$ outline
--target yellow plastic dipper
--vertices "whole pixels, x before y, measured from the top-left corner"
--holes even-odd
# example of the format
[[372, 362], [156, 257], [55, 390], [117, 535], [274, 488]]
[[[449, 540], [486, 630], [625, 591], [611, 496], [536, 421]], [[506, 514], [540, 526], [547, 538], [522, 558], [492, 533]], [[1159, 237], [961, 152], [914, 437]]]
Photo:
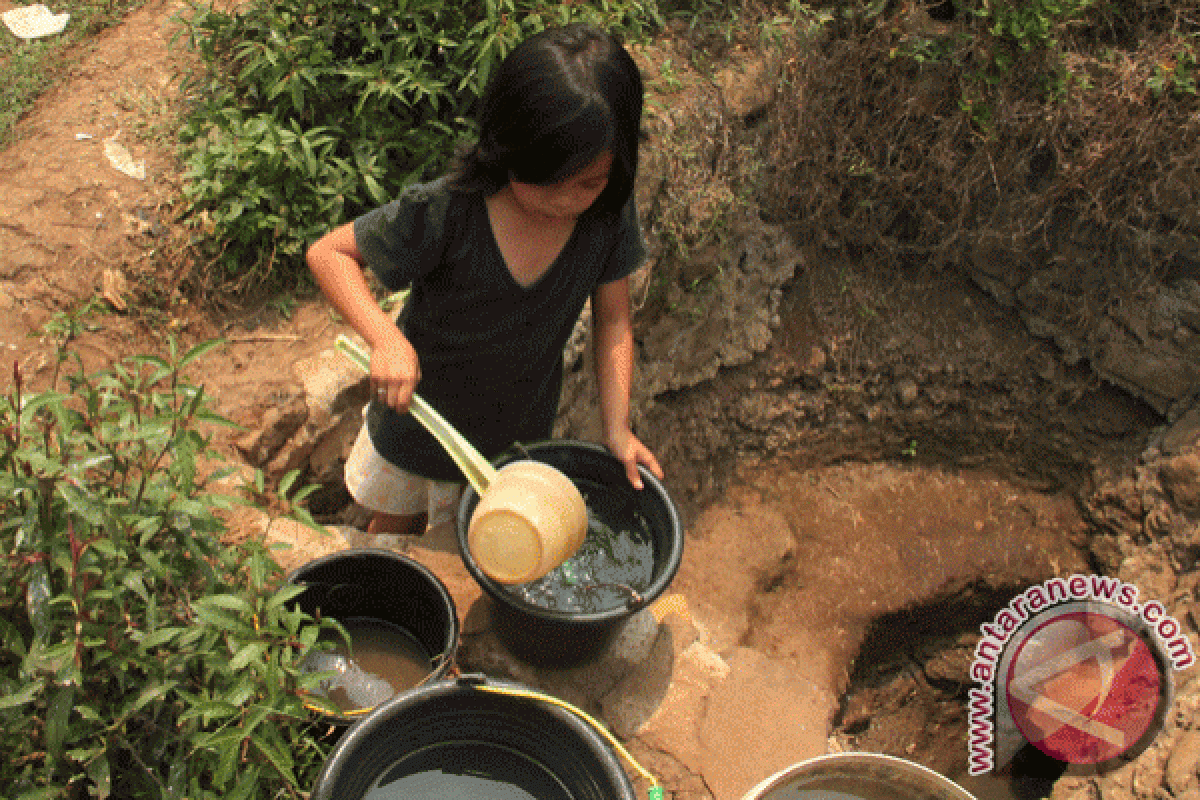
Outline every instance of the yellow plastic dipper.
[[[480, 497], [468, 529], [468, 544], [472, 556], [482, 571], [495, 581], [507, 584], [524, 583], [541, 577], [572, 556], [584, 542], [587, 530], [587, 509], [581, 493], [568, 477], [550, 465], [534, 460], [514, 461], [497, 470], [428, 403], [414, 392], [408, 412], [434, 436], [450, 456]], [[370, 361], [367, 353], [343, 334], [336, 339], [336, 349], [365, 371], [369, 372]]]

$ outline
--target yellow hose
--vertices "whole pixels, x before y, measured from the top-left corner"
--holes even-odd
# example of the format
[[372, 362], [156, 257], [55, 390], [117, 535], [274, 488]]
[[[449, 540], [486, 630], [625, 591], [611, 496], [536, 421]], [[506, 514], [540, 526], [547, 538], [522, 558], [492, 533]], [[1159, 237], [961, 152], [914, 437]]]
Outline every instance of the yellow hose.
[[482, 684], [472, 687], [481, 691], [543, 701], [562, 708], [584, 720], [604, 737], [613, 747], [651, 786], [648, 793], [650, 797], [661, 797], [662, 790], [654, 776], [634, 759], [622, 744], [602, 725], [590, 715], [572, 704], [555, 697], [539, 692]]

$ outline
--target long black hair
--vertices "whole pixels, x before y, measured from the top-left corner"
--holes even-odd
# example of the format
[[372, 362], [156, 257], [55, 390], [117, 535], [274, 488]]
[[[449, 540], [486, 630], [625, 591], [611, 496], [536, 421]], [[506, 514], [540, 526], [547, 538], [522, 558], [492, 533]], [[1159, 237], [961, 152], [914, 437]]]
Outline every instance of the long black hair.
[[588, 25], [574, 24], [546, 30], [525, 40], [509, 53], [487, 85], [478, 112], [479, 138], [460, 158], [452, 174], [452, 186], [491, 193], [504, 187], [512, 177], [523, 183], [550, 184], [571, 176], [606, 149], [614, 156], [608, 184], [592, 208], [613, 213], [619, 212], [632, 192], [638, 157], [639, 130], [643, 100], [643, 82], [635, 63], [616, 37]]

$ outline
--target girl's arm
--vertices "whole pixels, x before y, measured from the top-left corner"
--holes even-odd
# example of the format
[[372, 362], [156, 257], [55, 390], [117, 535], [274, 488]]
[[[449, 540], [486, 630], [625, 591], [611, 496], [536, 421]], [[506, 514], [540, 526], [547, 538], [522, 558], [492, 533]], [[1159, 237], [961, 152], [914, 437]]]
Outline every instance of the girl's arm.
[[599, 392], [605, 442], [612, 453], [623, 462], [630, 482], [637, 489], [644, 488], [636, 466], [643, 463], [658, 479], [663, 479], [663, 472], [652, 452], [633, 434], [629, 426], [629, 407], [632, 382], [634, 352], [628, 277], [597, 286], [592, 296], [593, 337], [595, 352], [595, 371]]
[[363, 270], [364, 259], [358, 249], [352, 223], [347, 223], [326, 234], [307, 250], [306, 260], [320, 288], [332, 305], [365, 340], [371, 349], [371, 382], [375, 395], [399, 412], [406, 412], [420, 375], [419, 363], [416, 352], [392, 319], [377, 303], [367, 283]]

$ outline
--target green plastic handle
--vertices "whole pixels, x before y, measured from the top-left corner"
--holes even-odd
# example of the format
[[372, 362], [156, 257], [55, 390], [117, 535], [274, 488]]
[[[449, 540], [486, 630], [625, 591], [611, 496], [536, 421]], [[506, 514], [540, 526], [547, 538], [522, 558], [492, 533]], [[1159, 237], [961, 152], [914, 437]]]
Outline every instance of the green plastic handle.
[[[480, 497], [495, 478], [496, 470], [467, 440], [421, 397], [414, 392], [408, 412], [436, 438], [462, 472]], [[370, 359], [368, 353], [342, 333], [335, 340], [335, 348], [366, 373], [370, 372]]]

